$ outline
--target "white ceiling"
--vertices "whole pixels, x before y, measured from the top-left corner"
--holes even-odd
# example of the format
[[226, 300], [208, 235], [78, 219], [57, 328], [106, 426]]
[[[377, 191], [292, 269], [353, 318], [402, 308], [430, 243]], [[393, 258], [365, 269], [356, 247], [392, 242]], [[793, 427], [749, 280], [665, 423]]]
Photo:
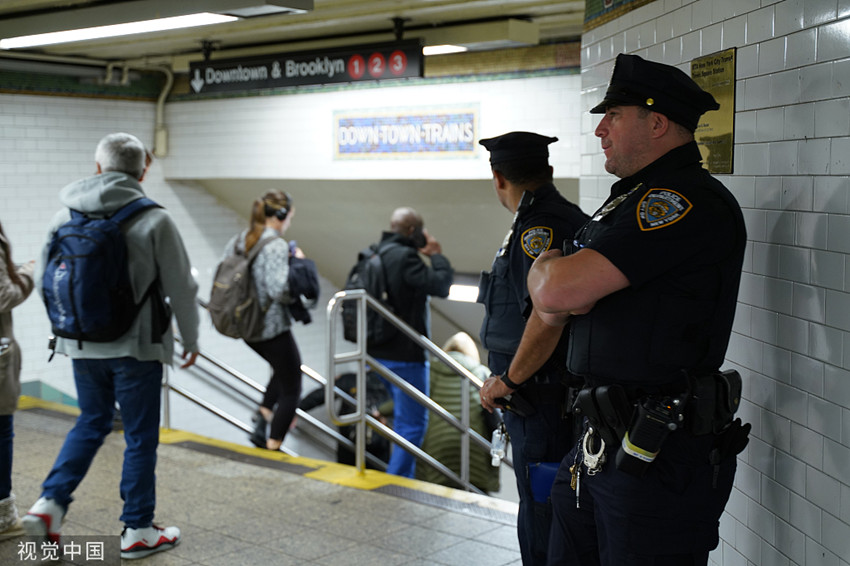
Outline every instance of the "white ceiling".
[[[580, 39], [585, 1], [545, 0], [258, 0], [255, 1], [295, 6], [312, 4], [314, 9], [298, 14], [288, 13], [252, 17], [233, 22], [190, 29], [151, 33], [121, 38], [96, 40], [27, 49], [27, 53], [94, 60], [169, 65], [177, 72], [187, 69], [188, 61], [200, 59], [205, 41], [213, 47], [212, 56], [222, 58], [396, 40], [394, 18], [403, 18], [403, 39], [410, 39], [455, 26], [497, 21], [513, 18], [531, 22], [538, 28], [540, 43]], [[99, 17], [115, 12], [150, 19], [171, 15], [176, 7], [225, 12], [221, 6], [234, 2], [245, 4], [243, 0], [0, 0], [0, 38], [13, 37], [32, 30], [49, 31], [91, 26]]]

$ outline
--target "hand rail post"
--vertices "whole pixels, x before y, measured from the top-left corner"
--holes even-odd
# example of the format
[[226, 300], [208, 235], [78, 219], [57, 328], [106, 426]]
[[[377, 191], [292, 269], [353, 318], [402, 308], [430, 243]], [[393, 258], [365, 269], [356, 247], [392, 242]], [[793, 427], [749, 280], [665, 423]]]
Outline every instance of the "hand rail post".
[[[357, 417], [356, 430], [356, 456], [355, 463], [358, 470], [361, 474], [365, 472], [366, 432], [366, 413], [367, 371], [366, 356], [363, 355], [358, 364], [357, 387], [357, 404], [356, 413]], [[363, 294], [357, 301], [358, 317], [358, 351], [365, 353], [367, 349], [367, 295]]]
[[[337, 364], [356, 363], [357, 388], [355, 409], [354, 413], [337, 414], [333, 382], [330, 378], [325, 386], [326, 405], [332, 422], [338, 426], [353, 425], [357, 434], [355, 461], [359, 472], [364, 472], [366, 447], [365, 435], [367, 425], [396, 444], [395, 449], [404, 449], [470, 491], [481, 492], [470, 481], [470, 441], [474, 441], [477, 447], [490, 449], [490, 438], [485, 439], [470, 427], [471, 414], [470, 383], [478, 389], [483, 385], [483, 381], [423, 335], [416, 331], [378, 301], [360, 289], [338, 291], [330, 300], [327, 307], [328, 357], [328, 376], [335, 376]], [[459, 419], [368, 355], [366, 342], [367, 328], [366, 317], [367, 309], [371, 309], [394, 325], [418, 345], [451, 368], [462, 380], [461, 418]], [[375, 371], [407, 395], [458, 430], [461, 436], [461, 463], [460, 476], [454, 473], [429, 455], [377, 421], [366, 409], [367, 370]], [[358, 315], [357, 335], [353, 350], [336, 353], [336, 334], [338, 313], [344, 301], [355, 301]], [[510, 459], [506, 458], [504, 462], [511, 467]]]
[[469, 448], [470, 410], [469, 380], [461, 379], [461, 421], [463, 429], [460, 431], [461, 437], [461, 468], [460, 466], [461, 477], [464, 482], [470, 482], [470, 452]]
[[169, 366], [163, 363], [162, 399], [162, 426], [166, 429], [170, 429], [170, 401], [169, 370]]

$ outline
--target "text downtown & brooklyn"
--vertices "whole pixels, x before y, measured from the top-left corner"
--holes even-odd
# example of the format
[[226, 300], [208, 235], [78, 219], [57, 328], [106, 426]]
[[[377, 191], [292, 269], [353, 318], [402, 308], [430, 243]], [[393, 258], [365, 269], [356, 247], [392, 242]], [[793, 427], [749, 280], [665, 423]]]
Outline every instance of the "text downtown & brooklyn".
[[329, 78], [346, 72], [345, 60], [340, 59], [321, 58], [317, 57], [311, 61], [286, 60], [283, 66], [279, 61], [274, 61], [269, 64], [250, 66], [239, 65], [230, 68], [220, 69], [209, 67], [205, 68], [204, 77], [206, 84], [222, 84], [272, 80], [284, 78], [289, 79], [303, 77], [325, 76]]

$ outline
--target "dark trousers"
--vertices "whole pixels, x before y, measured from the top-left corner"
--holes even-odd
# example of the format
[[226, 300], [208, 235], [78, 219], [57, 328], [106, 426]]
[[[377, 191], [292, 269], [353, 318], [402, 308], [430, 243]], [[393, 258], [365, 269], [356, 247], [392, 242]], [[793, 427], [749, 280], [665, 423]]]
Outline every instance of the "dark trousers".
[[13, 414], [7, 415], [0, 415], [0, 500], [8, 498], [11, 493], [11, 479], [13, 456], [13, 441], [14, 435]]
[[537, 413], [528, 417], [521, 417], [509, 411], [505, 411], [504, 418], [506, 429], [510, 437], [512, 456], [519, 498], [519, 508], [517, 524], [518, 535], [523, 566], [542, 566], [546, 564], [552, 513], [551, 503], [536, 483], [537, 490], [532, 489], [530, 470], [541, 463], [556, 463], [561, 460], [572, 444], [572, 433], [571, 418], [562, 419], [562, 405], [554, 403], [537, 405]]
[[269, 437], [276, 440], [283, 440], [293, 420], [301, 394], [301, 362], [300, 353], [291, 332], [287, 331], [271, 339], [259, 342], [246, 343], [272, 366], [272, 374], [263, 399], [261, 406], [273, 411], [274, 415], [270, 428]]
[[[553, 566], [706, 566], [710, 549], [717, 546], [719, 519], [730, 494], [736, 466], [735, 456], [728, 457], [716, 471], [707, 458], [714, 439], [711, 435], [695, 437], [681, 430], [668, 436], [655, 461], [640, 478], [618, 470], [614, 464], [614, 449], [607, 453], [608, 460], [597, 475], [590, 476], [573, 449], [563, 460], [552, 488], [553, 516], [548, 565]], [[578, 480], [579, 504], [577, 508], [576, 491], [572, 489], [570, 468], [575, 462], [583, 472]]]

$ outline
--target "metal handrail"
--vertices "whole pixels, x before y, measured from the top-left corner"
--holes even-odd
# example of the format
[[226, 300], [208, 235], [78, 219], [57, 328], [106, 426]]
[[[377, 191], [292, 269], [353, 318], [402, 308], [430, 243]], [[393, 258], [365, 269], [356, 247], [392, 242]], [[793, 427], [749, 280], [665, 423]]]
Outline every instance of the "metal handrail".
[[[470, 482], [469, 449], [470, 439], [483, 448], [490, 449], [489, 441], [470, 428], [469, 384], [479, 389], [484, 384], [481, 380], [423, 335], [419, 333], [362, 289], [340, 291], [329, 300], [327, 311], [328, 375], [334, 375], [337, 366], [342, 364], [357, 363], [357, 391], [366, 391], [366, 375], [369, 369], [374, 370], [421, 405], [447, 422], [461, 433], [461, 467], [459, 476], [419, 448], [409, 442], [367, 413], [365, 406], [365, 395], [358, 395], [354, 411], [344, 414], [337, 414], [333, 401], [335, 393], [330, 385], [325, 388], [327, 406], [334, 425], [354, 425], [357, 432], [355, 465], [362, 473], [365, 459], [365, 429], [367, 425], [416, 457], [439, 471], [469, 491], [483, 493]], [[373, 309], [425, 350], [443, 362], [462, 377], [461, 418], [456, 417], [369, 355], [366, 350], [366, 318], [367, 308]], [[337, 353], [337, 327], [338, 313], [343, 302], [357, 300], [357, 337], [353, 350]]]
[[[184, 388], [170, 382], [168, 375], [169, 368], [166, 366], [163, 384], [163, 428], [170, 428], [170, 401], [167, 392], [172, 391], [201, 408], [249, 434], [254, 430], [247, 424]], [[297, 407], [296, 415], [307, 424], [346, 447], [354, 453], [356, 449], [355, 443], [307, 412]], [[226, 374], [261, 394], [265, 394], [265, 388], [247, 376], [216, 358], [201, 351], [198, 355], [198, 359], [205, 361], [221, 370]], [[259, 403], [233, 384], [196, 363], [187, 370], [191, 372], [201, 372], [254, 405]], [[327, 386], [327, 380], [313, 369], [302, 363], [300, 370], [323, 388]], [[387, 464], [370, 453], [365, 456], [376, 469], [385, 470]], [[353, 404], [357, 401], [343, 390], [335, 387], [336, 394], [341, 398]], [[298, 456], [298, 454], [282, 445], [280, 450], [291, 456]], [[178, 366], [183, 361], [175, 350], [174, 359]], [[181, 344], [181, 338], [175, 333], [175, 344]]]
[[[482, 381], [453, 358], [361, 290], [337, 292], [328, 304], [330, 369], [340, 362], [359, 361], [357, 391], [364, 393], [353, 397], [310, 367], [302, 364], [301, 371], [324, 388], [326, 404], [329, 416], [336, 426], [354, 425], [357, 439], [352, 441], [303, 410], [297, 409], [295, 414], [307, 424], [351, 450], [355, 453], [355, 466], [363, 473], [366, 460], [377, 469], [386, 469], [386, 463], [365, 450], [366, 425], [385, 438], [406, 450], [454, 482], [470, 491], [484, 493], [469, 482], [469, 441], [489, 451], [490, 442], [469, 427], [470, 414], [469, 391], [470, 384], [480, 389]], [[455, 371], [462, 379], [461, 419], [459, 419], [370, 356], [365, 351], [365, 315], [357, 317], [361, 322], [357, 350], [336, 355], [334, 314], [342, 300], [360, 300], [359, 311], [364, 315], [367, 303], [422, 347]], [[447, 422], [461, 433], [461, 471], [459, 475], [399, 435], [365, 411], [365, 370], [367, 365], [432, 412]], [[168, 392], [172, 391], [203, 409], [247, 433], [253, 431], [250, 426], [187, 390], [169, 381], [167, 367], [163, 387], [163, 426], [170, 429], [170, 408]], [[266, 389], [250, 378], [209, 354], [199, 352], [198, 358], [209, 363], [262, 395]], [[236, 386], [200, 365], [196, 364], [188, 370], [201, 372], [253, 404], [259, 403]], [[355, 412], [341, 415], [336, 412], [335, 399], [341, 399], [356, 408]], [[297, 456], [294, 452], [282, 446], [281, 450], [290, 455]], [[175, 343], [181, 344], [180, 336], [175, 332]], [[199, 305], [206, 309], [206, 302], [199, 300]], [[175, 361], [182, 362], [179, 356], [175, 351]], [[512, 467], [510, 459], [506, 458], [505, 463]]]

